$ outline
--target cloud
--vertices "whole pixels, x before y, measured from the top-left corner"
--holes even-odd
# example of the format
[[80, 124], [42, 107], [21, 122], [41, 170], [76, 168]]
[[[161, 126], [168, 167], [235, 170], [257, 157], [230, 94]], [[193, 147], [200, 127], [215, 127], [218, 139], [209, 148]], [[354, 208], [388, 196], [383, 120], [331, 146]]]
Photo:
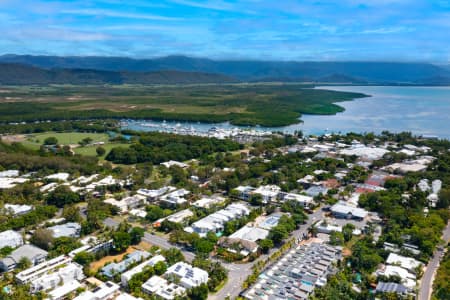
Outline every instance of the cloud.
[[79, 15], [89, 16], [108, 17], [118, 18], [133, 19], [149, 20], [166, 21], [178, 21], [183, 19], [158, 15], [151, 14], [137, 13], [132, 13], [128, 12], [118, 11], [103, 9], [71, 9], [69, 10], [65, 10], [61, 11], [62, 14]]

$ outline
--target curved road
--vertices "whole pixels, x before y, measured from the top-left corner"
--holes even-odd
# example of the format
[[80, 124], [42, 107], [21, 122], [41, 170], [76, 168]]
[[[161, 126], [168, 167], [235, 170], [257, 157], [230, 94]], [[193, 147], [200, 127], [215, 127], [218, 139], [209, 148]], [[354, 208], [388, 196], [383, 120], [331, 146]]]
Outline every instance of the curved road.
[[[429, 300], [431, 296], [433, 280], [436, 272], [439, 266], [440, 261], [442, 258], [444, 250], [436, 249], [433, 254], [432, 258], [427, 265], [426, 270], [422, 278], [419, 291], [418, 300]], [[442, 239], [448, 243], [450, 240], [450, 221], [444, 230]]]

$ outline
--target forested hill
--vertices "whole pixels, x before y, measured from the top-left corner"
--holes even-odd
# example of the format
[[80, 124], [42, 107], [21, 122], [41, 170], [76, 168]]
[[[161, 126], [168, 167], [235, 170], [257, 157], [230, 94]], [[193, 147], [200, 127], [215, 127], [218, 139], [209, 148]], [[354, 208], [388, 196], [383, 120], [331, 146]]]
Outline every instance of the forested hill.
[[0, 62], [18, 63], [31, 65], [42, 68], [68, 68], [89, 69], [109, 71], [148, 72], [166, 70], [174, 70], [190, 72], [201, 72], [223, 74], [244, 81], [254, 81], [271, 79], [281, 81], [290, 81], [305, 78], [314, 81], [319, 81], [323, 78], [332, 78], [338, 74], [340, 78], [351, 78], [354, 83], [362, 82], [375, 83], [410, 83], [417, 84], [450, 83], [450, 70], [444, 66], [439, 66], [427, 63], [377, 62], [312, 62], [278, 61], [234, 60], [214, 60], [202, 58], [194, 58], [183, 56], [171, 56], [149, 59], [135, 59], [123, 57], [68, 57], [46, 56], [14, 55], [0, 55]]
[[12, 63], [0, 63], [0, 84], [7, 85], [51, 84], [73, 84], [77, 85], [94, 84], [183, 84], [206, 83], [229, 83], [238, 81], [230, 77], [219, 74], [164, 70], [152, 72], [111, 71], [87, 69], [45, 69], [28, 65]]

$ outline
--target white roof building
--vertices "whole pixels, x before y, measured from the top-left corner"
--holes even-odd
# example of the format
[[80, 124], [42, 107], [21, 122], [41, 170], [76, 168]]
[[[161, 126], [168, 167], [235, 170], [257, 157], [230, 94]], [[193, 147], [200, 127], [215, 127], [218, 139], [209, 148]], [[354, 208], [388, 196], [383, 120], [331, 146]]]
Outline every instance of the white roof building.
[[263, 202], [263, 203], [267, 203], [271, 202], [276, 201], [279, 193], [280, 193], [281, 189], [281, 188], [275, 185], [265, 185], [259, 187], [252, 192], [254, 194], [258, 194], [262, 196]]
[[73, 280], [68, 282], [64, 282], [63, 285], [59, 286], [48, 293], [49, 298], [47, 299], [57, 300], [61, 299], [65, 299], [65, 296], [75, 291], [79, 288], [81, 287], [81, 286], [80, 282], [76, 280]]
[[141, 195], [147, 198], [147, 200], [152, 201], [157, 200], [157, 199], [165, 194], [170, 192], [176, 190], [176, 188], [171, 186], [166, 186], [159, 189], [152, 190], [144, 189], [139, 189], [137, 192], [137, 194]]
[[0, 249], [6, 247], [16, 248], [22, 245], [23, 245], [23, 241], [22, 236], [21, 234], [15, 231], [11, 230], [7, 230], [7, 231], [0, 232]]
[[369, 147], [361, 145], [355, 145], [351, 147], [353, 148], [345, 149], [341, 150], [339, 153], [342, 155], [352, 156], [354, 155], [364, 159], [371, 160], [378, 160], [382, 158], [385, 154], [389, 152], [387, 149], [374, 147]]
[[416, 285], [416, 276], [405, 269], [399, 266], [394, 266], [388, 265], [376, 271], [376, 275], [379, 276], [384, 276], [388, 277], [393, 276], [397, 276], [401, 278], [401, 282], [407, 287], [413, 289]]
[[70, 174], [68, 173], [62, 172], [60, 173], [56, 173], [45, 177], [45, 179], [56, 180], [63, 181], [67, 181], [67, 180], [70, 176]]
[[8, 177], [12, 178], [14, 177], [18, 177], [20, 173], [19, 174], [19, 170], [4, 170], [6, 171], [1, 171], [0, 174], [0, 178]]
[[5, 203], [4, 208], [7, 212], [11, 212], [14, 216], [22, 215], [31, 212], [33, 208], [33, 206], [27, 205], [8, 204], [7, 203], [6, 205]]
[[214, 197], [203, 197], [192, 204], [193, 206], [201, 208], [210, 208], [214, 205], [220, 204], [224, 202], [225, 200], [226, 199], [220, 196], [216, 196]]
[[186, 168], [190, 165], [181, 162], [170, 160], [171, 161], [161, 163], [160, 165], [162, 165], [166, 167], [167, 168], [169, 168], [173, 166], [177, 166], [181, 168]]
[[143, 209], [141, 208], [137, 208], [139, 209], [131, 209], [128, 213], [129, 215], [141, 218], [145, 218], [147, 216], [147, 212]]
[[196, 232], [202, 237], [206, 236], [208, 232], [213, 232], [217, 233], [223, 230], [223, 227], [226, 222], [248, 215], [250, 211], [247, 206], [239, 203], [234, 203], [229, 205], [225, 208], [214, 213], [198, 221], [193, 223], [190, 227], [185, 228], [185, 231], [190, 232]]
[[140, 298], [137, 298], [127, 293], [122, 293], [116, 297], [115, 300], [143, 300], [143, 299], [139, 297]]
[[128, 212], [129, 210], [137, 208], [143, 205], [145, 201], [145, 197], [141, 195], [133, 195], [135, 196], [130, 196], [125, 198], [121, 200], [117, 200], [113, 198], [110, 198], [103, 201], [106, 203], [108, 203], [119, 208], [120, 212], [123, 214]]
[[179, 296], [186, 294], [186, 289], [174, 283], [170, 283], [165, 279], [161, 277], [154, 275], [142, 285], [142, 290], [146, 293], [151, 295], [153, 294], [167, 300], [172, 300]]
[[59, 286], [63, 284], [67, 284], [75, 280], [81, 280], [85, 278], [83, 271], [82, 266], [72, 262], [66, 265], [45, 274], [31, 281], [30, 286], [30, 292], [35, 293], [41, 291], [45, 291], [50, 289], [54, 289]]
[[21, 284], [26, 284], [32, 282], [32, 281], [41, 277], [47, 273], [60, 267], [70, 263], [71, 262], [71, 258], [67, 256], [62, 255], [47, 261], [38, 264], [21, 272], [16, 275], [16, 280]]
[[181, 223], [194, 215], [192, 211], [188, 209], [187, 209], [180, 211], [171, 215], [167, 217], [167, 220], [174, 223]]
[[86, 291], [81, 294], [77, 297], [72, 300], [108, 300], [113, 299], [114, 295], [119, 292], [120, 286], [111, 281], [107, 281], [93, 290], [91, 291]]
[[422, 263], [414, 259], [414, 258], [402, 256], [395, 253], [390, 253], [386, 261], [387, 264], [393, 265], [397, 265], [413, 273], [415, 273], [417, 268], [423, 265], [422, 264]]
[[174, 276], [178, 277], [180, 285], [188, 289], [201, 285], [203, 283], [207, 283], [209, 277], [207, 272], [203, 270], [183, 262], [178, 262], [168, 268], [165, 274], [170, 277], [170, 276]]
[[160, 200], [169, 204], [174, 205], [180, 205], [185, 203], [188, 201], [184, 198], [191, 193], [189, 191], [185, 189], [179, 189], [162, 196]]
[[354, 218], [359, 219], [363, 219], [368, 216], [368, 211], [364, 210], [364, 209], [351, 206], [346, 204], [345, 202], [339, 201], [339, 202], [333, 205], [330, 209], [334, 216], [340, 218], [347, 218], [349, 219]]
[[287, 193], [283, 198], [283, 201], [295, 201], [304, 207], [310, 207], [308, 206], [314, 204], [314, 198], [310, 196], [303, 195], [291, 193]]
[[250, 226], [246, 225], [228, 237], [232, 239], [235, 238], [254, 242], [264, 239], [269, 235], [269, 231], [265, 229]]

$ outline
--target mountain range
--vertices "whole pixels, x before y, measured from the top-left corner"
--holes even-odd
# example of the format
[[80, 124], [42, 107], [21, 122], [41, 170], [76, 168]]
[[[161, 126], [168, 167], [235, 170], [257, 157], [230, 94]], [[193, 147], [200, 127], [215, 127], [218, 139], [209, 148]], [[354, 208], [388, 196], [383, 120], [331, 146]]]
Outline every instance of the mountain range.
[[[308, 62], [286, 61], [230, 60], [217, 60], [179, 56], [171, 56], [148, 59], [136, 59], [124, 57], [72, 56], [61, 57], [55, 56], [10, 55], [0, 56], [0, 83], [5, 84], [48, 83], [73, 83], [77, 84], [94, 83], [148, 83], [209, 83], [245, 81], [293, 81], [335, 83], [374, 84], [415, 84], [450, 85], [450, 68], [429, 63], [415, 62]], [[36, 75], [40, 80], [32, 79]]]

